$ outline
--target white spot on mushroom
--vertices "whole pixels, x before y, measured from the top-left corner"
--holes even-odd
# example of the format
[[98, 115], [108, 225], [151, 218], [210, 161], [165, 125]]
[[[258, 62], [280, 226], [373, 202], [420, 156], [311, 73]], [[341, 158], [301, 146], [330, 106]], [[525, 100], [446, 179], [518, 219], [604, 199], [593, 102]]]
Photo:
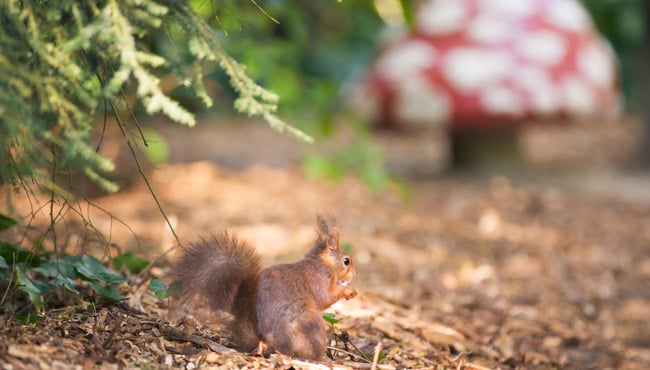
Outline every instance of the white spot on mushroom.
[[563, 95], [565, 104], [568, 112], [578, 115], [586, 115], [594, 112], [596, 107], [596, 100], [593, 92], [590, 86], [589, 86], [580, 78], [573, 76], [569, 76], [561, 81], [561, 88]]
[[590, 29], [592, 26], [589, 16], [577, 0], [557, 0], [550, 3], [546, 8], [546, 19], [552, 24], [565, 30], [573, 32], [578, 32]]
[[615, 77], [615, 68], [612, 62], [611, 63], [612, 56], [608, 54], [608, 51], [603, 43], [593, 42], [577, 52], [577, 64], [580, 71], [583, 74], [589, 79], [589, 81], [600, 87], [608, 87], [612, 85]]
[[425, 34], [434, 35], [442, 35], [452, 33], [461, 30], [467, 22], [468, 12], [467, 6], [462, 1], [454, 0], [440, 0], [436, 1], [430, 1], [424, 4], [419, 8], [417, 17], [416, 28]]
[[489, 85], [493, 85], [499, 81], [507, 77], [512, 68], [513, 60], [505, 51], [474, 48], [460, 47], [449, 52], [444, 59], [442, 67], [445, 76], [451, 83], [456, 88], [464, 93], [470, 93], [475, 92]]
[[427, 125], [438, 125], [445, 124], [451, 116], [452, 105], [449, 97], [446, 92], [434, 86], [431, 81], [427, 80], [424, 76], [415, 76], [411, 78], [406, 78], [401, 81], [399, 87], [398, 96], [395, 102], [395, 115], [398, 120], [414, 124]]
[[420, 40], [412, 40], [394, 44], [379, 58], [376, 66], [378, 74], [389, 81], [393, 82], [401, 79], [408, 75], [419, 73], [423, 70], [430, 67], [435, 63], [437, 56], [436, 50], [427, 42]]
[[545, 66], [551, 66], [559, 64], [566, 55], [567, 49], [567, 42], [558, 34], [552, 31], [540, 30], [517, 37], [516, 48], [520, 56], [529, 62], [541, 64]]
[[486, 14], [490, 14], [494, 17], [503, 20], [514, 19], [519, 20], [532, 14], [536, 9], [536, 3], [539, 1], [531, 0], [479, 0], [478, 3], [480, 13]]
[[494, 17], [479, 16], [470, 23], [466, 31], [469, 39], [484, 44], [494, 44], [503, 42], [507, 40], [511, 37], [513, 30], [512, 25]]
[[479, 99], [482, 107], [490, 113], [515, 115], [519, 115], [523, 113], [523, 108], [521, 98], [512, 88], [505, 86], [493, 86], [481, 92]]
[[513, 80], [525, 93], [529, 97], [531, 106], [531, 111], [536, 114], [547, 115], [555, 113], [559, 107], [559, 97], [550, 75], [545, 71], [540, 68], [530, 67], [522, 67], [514, 72]]

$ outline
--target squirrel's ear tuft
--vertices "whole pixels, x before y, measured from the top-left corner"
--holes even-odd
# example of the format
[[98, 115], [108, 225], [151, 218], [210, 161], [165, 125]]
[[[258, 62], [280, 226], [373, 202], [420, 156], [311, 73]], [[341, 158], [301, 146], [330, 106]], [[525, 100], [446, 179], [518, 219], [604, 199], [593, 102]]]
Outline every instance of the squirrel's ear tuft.
[[330, 230], [330, 234], [327, 240], [327, 245], [330, 250], [338, 250], [339, 248], [339, 235], [338, 231], [335, 227], [334, 229]]
[[336, 221], [334, 217], [330, 215], [326, 217], [321, 215], [317, 215], [317, 223], [319, 238], [322, 240], [326, 241], [327, 247], [331, 250], [339, 250], [339, 233]]

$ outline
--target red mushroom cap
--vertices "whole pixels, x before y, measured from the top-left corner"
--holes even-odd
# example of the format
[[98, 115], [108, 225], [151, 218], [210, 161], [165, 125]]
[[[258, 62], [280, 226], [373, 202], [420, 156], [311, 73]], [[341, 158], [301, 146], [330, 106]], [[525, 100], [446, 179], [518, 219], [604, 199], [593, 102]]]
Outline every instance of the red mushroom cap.
[[594, 114], [612, 114], [619, 111], [620, 103], [614, 54], [608, 44], [596, 31], [587, 13], [577, 0], [435, 0], [424, 3], [417, 9], [415, 27], [411, 32], [391, 41], [381, 52], [355, 90], [354, 104], [366, 117], [380, 124], [448, 125], [452, 128], [469, 128], [479, 126], [515, 125], [533, 120], [564, 120]]

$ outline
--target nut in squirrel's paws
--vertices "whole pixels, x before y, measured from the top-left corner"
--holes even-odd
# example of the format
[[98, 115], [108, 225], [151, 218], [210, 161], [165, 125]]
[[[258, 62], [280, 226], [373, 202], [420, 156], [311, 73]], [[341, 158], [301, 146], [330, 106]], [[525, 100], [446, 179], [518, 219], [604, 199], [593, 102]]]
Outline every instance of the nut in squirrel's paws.
[[358, 293], [357, 292], [354, 288], [348, 287], [346, 286], [344, 290], [343, 291], [343, 297], [347, 300], [351, 299], [357, 296]]
[[339, 280], [336, 285], [343, 288], [342, 293], [343, 298], [347, 300], [354, 298], [357, 294], [357, 291], [353, 288], [349, 286], [350, 281], [346, 280]]

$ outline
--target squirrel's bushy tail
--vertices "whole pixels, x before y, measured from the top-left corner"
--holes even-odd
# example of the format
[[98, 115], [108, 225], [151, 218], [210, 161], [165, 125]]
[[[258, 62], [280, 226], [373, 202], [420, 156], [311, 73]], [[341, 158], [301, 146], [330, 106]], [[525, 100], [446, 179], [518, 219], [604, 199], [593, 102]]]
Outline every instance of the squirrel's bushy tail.
[[224, 231], [189, 245], [173, 270], [174, 278], [179, 285], [178, 298], [182, 301], [191, 301], [197, 298], [204, 298], [208, 303], [211, 309], [232, 312], [234, 299], [240, 289], [249, 289], [257, 286], [260, 271], [262, 267], [259, 256], [251, 245]]

